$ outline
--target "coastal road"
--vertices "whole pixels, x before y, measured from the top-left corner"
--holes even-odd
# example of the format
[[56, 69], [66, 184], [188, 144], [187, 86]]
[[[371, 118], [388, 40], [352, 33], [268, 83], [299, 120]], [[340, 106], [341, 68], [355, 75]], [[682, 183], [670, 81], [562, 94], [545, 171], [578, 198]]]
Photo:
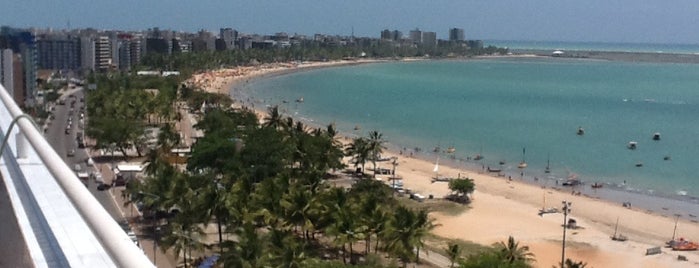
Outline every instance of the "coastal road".
[[[67, 165], [73, 169], [78, 164], [82, 172], [99, 172], [106, 183], [110, 183], [114, 177], [110, 163], [96, 163], [91, 167], [87, 163], [90, 153], [88, 149], [78, 148], [77, 135], [85, 132], [81, 120], [81, 108], [86, 104], [80, 100], [85, 96], [82, 88], [77, 88], [66, 92], [61, 97], [64, 101], [65, 105], [56, 105], [53, 112], [54, 118], [47, 125], [45, 132], [45, 138]], [[89, 179], [84, 182], [90, 192], [106, 210], [114, 220], [123, 226], [128, 225], [127, 216], [135, 215], [133, 207], [120, 209], [120, 206], [124, 203], [124, 199], [119, 195], [123, 187], [114, 188], [110, 190], [101, 191], [97, 190], [98, 183], [93, 180]], [[157, 260], [157, 267], [176, 267], [176, 262], [173, 257], [155, 249], [152, 238], [135, 228], [141, 247], [146, 255], [152, 260]], [[74, 152], [73, 156], [68, 156], [69, 152]], [[69, 118], [71, 123], [69, 128], [68, 124]]]
[[[86, 150], [78, 148], [76, 137], [77, 133], [85, 130], [81, 128], [80, 117], [80, 107], [85, 104], [79, 100], [84, 96], [82, 88], [76, 88], [76, 89], [68, 91], [61, 96], [65, 103], [64, 105], [56, 105], [53, 112], [54, 118], [48, 126], [45, 132], [45, 138], [58, 154], [71, 169], [74, 169], [77, 164], [82, 172], [95, 172], [94, 168], [87, 165], [88, 156]], [[120, 211], [116, 206], [112, 198], [107, 191], [99, 191], [96, 189], [97, 185], [94, 181], [88, 180], [84, 182], [89, 190], [93, 195], [114, 219], [121, 223], [126, 221], [122, 216]], [[68, 133], [66, 133], [69, 117], [71, 122]], [[74, 151], [74, 156], [68, 156], [69, 151]], [[73, 101], [75, 102], [71, 108]]]

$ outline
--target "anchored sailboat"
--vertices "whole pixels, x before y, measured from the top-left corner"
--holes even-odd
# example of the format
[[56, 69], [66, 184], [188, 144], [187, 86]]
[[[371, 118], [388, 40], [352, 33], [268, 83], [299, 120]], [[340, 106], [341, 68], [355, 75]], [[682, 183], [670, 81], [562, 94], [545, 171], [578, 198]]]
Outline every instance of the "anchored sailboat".
[[482, 154], [482, 145], [479, 152], [479, 153], [475, 155], [473, 159], [477, 161], [482, 159], [484, 158]]
[[543, 202], [542, 209], [540, 209], [538, 215], [543, 217], [544, 214], [551, 213], [557, 213], [558, 211], [558, 209], [554, 207], [546, 208], [546, 200], [545, 196], [546, 194], [544, 191], [543, 196]]
[[523, 146], [523, 158], [521, 162], [519, 163], [518, 168], [523, 169], [527, 167], [527, 164], [525, 160], [525, 149]]
[[435, 171], [435, 179], [438, 179], [439, 177], [439, 157], [438, 157], [435, 164], [433, 171], [434, 173]]
[[613, 241], [618, 241], [622, 242], [627, 240], [628, 238], [625, 236], [621, 234], [617, 234], [618, 229], [618, 225], [619, 219], [617, 216], [617, 221], [616, 221], [614, 234], [610, 237]]

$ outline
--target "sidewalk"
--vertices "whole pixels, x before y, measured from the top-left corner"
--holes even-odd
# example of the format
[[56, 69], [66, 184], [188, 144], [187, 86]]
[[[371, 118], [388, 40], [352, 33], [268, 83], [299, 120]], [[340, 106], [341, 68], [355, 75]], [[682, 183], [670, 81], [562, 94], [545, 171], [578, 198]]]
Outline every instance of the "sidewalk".
[[[122, 205], [127, 201], [121, 193], [125, 188], [124, 186], [110, 188], [108, 191], [115, 205], [121, 214], [121, 218], [127, 221], [139, 240], [140, 247], [149, 259], [153, 260], [157, 267], [169, 268], [173, 268], [177, 267], [175, 257], [172, 252], [164, 253], [159, 246], [155, 249], [153, 240], [150, 234], [146, 233], [145, 229], [149, 227], [148, 225], [136, 220], [141, 217], [140, 212], [136, 209], [134, 204], [127, 206]], [[94, 166], [97, 172], [100, 172], [105, 183], [109, 184], [115, 177], [112, 167], [110, 163], [95, 163]], [[89, 148], [85, 148], [91, 158], [99, 156], [99, 152], [93, 152]]]

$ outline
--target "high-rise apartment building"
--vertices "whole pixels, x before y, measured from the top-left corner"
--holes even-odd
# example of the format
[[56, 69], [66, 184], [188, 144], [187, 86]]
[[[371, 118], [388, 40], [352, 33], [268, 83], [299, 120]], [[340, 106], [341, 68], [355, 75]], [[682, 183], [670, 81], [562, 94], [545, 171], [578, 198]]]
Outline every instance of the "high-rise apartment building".
[[81, 56], [81, 69], [88, 72], [95, 70], [95, 45], [94, 41], [92, 37], [87, 36], [80, 38]]
[[[0, 49], [0, 82], [4, 87], [10, 91], [14, 90], [13, 65], [13, 51], [10, 49]], [[12, 92], [9, 93], [12, 94]]]
[[422, 43], [422, 31], [420, 31], [417, 27], [415, 30], [411, 30], [409, 34], [409, 38], [411, 39], [414, 44], [418, 44]]
[[221, 28], [220, 30], [220, 34], [219, 38], [223, 41], [224, 48], [229, 50], [235, 48], [235, 43], [238, 37], [238, 32], [235, 30], [231, 28]]
[[437, 44], [437, 37], [436, 32], [423, 32], [422, 35], [422, 40], [421, 44], [425, 46], [432, 47], [436, 46]]
[[80, 39], [71, 36], [61, 35], [43, 35], [37, 42], [38, 67], [42, 69], [65, 70], [78, 70], [80, 67]]
[[460, 28], [451, 28], [449, 31], [449, 41], [464, 41], [465, 39], [464, 30]]
[[112, 61], [111, 44], [108, 36], [99, 36], [94, 40], [95, 46], [95, 69], [102, 71], [107, 71], [111, 67]]

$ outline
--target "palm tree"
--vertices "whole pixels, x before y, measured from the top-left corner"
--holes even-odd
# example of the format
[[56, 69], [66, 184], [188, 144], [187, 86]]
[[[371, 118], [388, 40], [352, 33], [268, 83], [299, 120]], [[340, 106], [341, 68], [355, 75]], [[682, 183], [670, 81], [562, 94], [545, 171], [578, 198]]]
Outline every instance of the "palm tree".
[[435, 226], [427, 211], [423, 209], [418, 211], [415, 215], [414, 232], [412, 238], [412, 244], [415, 245], [416, 251], [416, 259], [419, 263], [419, 257], [420, 249], [424, 248], [424, 240], [430, 232]]
[[370, 157], [370, 150], [367, 139], [362, 137], [358, 137], [353, 140], [346, 148], [346, 155], [351, 156], [352, 158], [352, 162], [355, 167], [361, 166], [363, 172], [365, 171], [364, 167], [366, 162]]
[[192, 248], [200, 248], [201, 244], [199, 238], [204, 233], [196, 224], [182, 224], [178, 222], [173, 222], [168, 225], [169, 227], [162, 238], [161, 243], [162, 248], [165, 250], [173, 249], [176, 255], [180, 256], [180, 253], [184, 253], [183, 258], [184, 267], [187, 268], [188, 261], [187, 250], [190, 250], [190, 258]]
[[243, 225], [235, 230], [236, 237], [237, 237], [236, 241], [226, 241], [225, 245], [227, 249], [221, 256], [226, 267], [263, 267], [261, 259], [265, 256], [265, 242], [262, 237], [258, 234], [256, 229], [252, 222], [246, 221]]
[[523, 262], [529, 262], [534, 260], [534, 254], [530, 252], [528, 246], [524, 246], [520, 247], [518, 242], [510, 235], [506, 243], [501, 241], [496, 244], [496, 248], [498, 249], [500, 257], [508, 263]]
[[346, 257], [345, 244], [348, 244], [349, 248], [349, 255], [350, 263], [354, 264], [353, 251], [353, 244], [363, 238], [366, 227], [362, 225], [358, 222], [357, 217], [350, 206], [345, 206], [341, 207], [336, 204], [333, 215], [334, 223], [329, 226], [327, 230], [328, 234], [335, 236], [335, 243], [342, 245], [343, 251], [343, 262], [346, 263]]
[[562, 266], [565, 268], [585, 268], [587, 265], [588, 264], [582, 261], [577, 262], [570, 259], [566, 259], [565, 262], [566, 263]]
[[208, 224], [214, 217], [216, 220], [219, 242], [219, 246], [220, 254], [222, 254], [223, 249], [222, 245], [223, 241], [222, 230], [222, 224], [228, 222], [232, 216], [231, 211], [226, 205], [230, 196], [233, 192], [227, 190], [224, 185], [217, 180], [212, 180], [204, 184], [204, 188], [201, 188], [197, 198], [199, 209], [203, 214], [203, 221]]
[[284, 126], [284, 121], [283, 117], [279, 111], [279, 110], [278, 106], [274, 106], [269, 108], [268, 111], [268, 115], [264, 118], [265, 124], [264, 122], [264, 126], [269, 127], [271, 127], [275, 129], [279, 129], [280, 127]]
[[290, 231], [271, 228], [267, 236], [269, 253], [268, 256], [269, 262], [277, 266], [272, 267], [287, 268], [299, 268], [304, 266], [306, 259], [306, 254], [304, 250], [305, 244], [300, 243], [297, 237], [288, 232]]
[[383, 135], [379, 132], [374, 130], [369, 133], [368, 142], [368, 148], [371, 160], [373, 164], [374, 170], [374, 178], [376, 175], [376, 163], [379, 159], [380, 155], [386, 147], [384, 146], [385, 140], [383, 139]]
[[461, 255], [463, 250], [458, 243], [448, 243], [447, 247], [445, 249], [446, 252], [450, 261], [451, 261], [450, 267], [454, 267], [455, 262], [461, 258]]
[[310, 219], [313, 207], [312, 198], [309, 190], [305, 187], [297, 185], [293, 185], [283, 197], [281, 201], [281, 205], [284, 210], [284, 217], [295, 229], [300, 226], [301, 228], [301, 232], [304, 236], [306, 240], [309, 237], [308, 231], [314, 229], [313, 224]]

